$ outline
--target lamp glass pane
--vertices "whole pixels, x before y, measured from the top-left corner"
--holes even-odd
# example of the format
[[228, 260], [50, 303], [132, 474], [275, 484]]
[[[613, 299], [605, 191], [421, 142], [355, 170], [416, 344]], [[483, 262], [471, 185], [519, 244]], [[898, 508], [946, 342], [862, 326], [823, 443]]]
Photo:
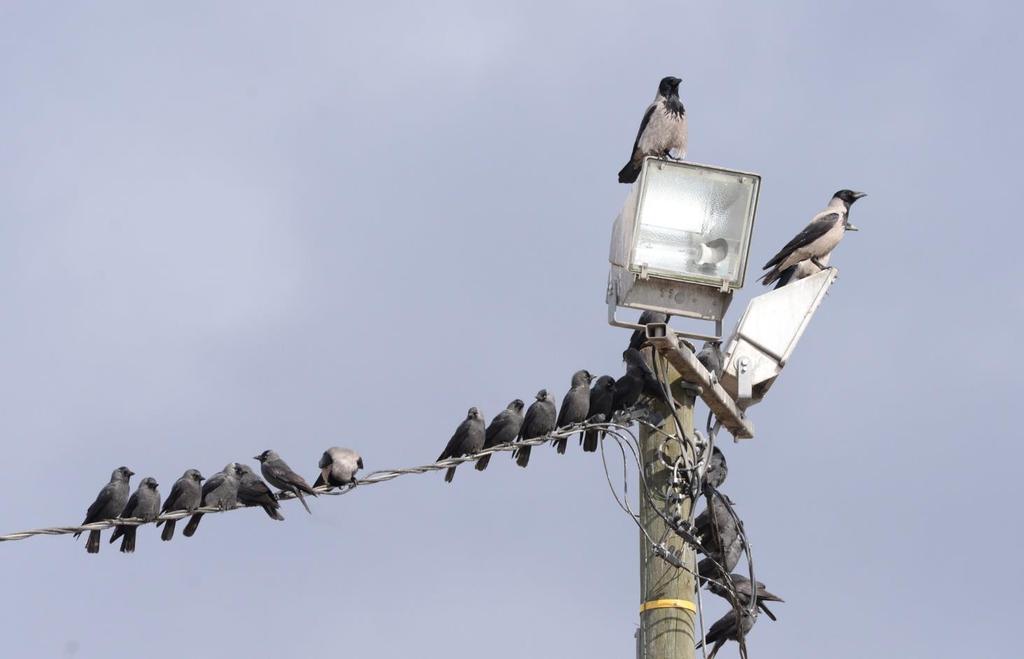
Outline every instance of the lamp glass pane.
[[726, 283], [737, 289], [742, 283], [758, 182], [756, 176], [680, 163], [649, 161], [637, 213], [637, 228], [631, 269], [638, 270], [644, 265], [653, 274], [717, 285]]

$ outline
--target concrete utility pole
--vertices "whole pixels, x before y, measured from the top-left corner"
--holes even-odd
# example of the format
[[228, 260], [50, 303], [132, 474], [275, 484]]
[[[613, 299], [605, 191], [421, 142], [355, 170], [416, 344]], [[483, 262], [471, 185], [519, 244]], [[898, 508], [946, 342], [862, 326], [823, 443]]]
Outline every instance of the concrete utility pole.
[[[640, 539], [641, 601], [639, 648], [639, 659], [692, 659], [695, 655], [696, 618], [695, 581], [692, 572], [676, 568], [652, 552], [650, 542], [642, 532]], [[641, 426], [640, 443], [646, 479], [655, 505], [664, 507], [664, 498], [671, 476], [671, 470], [658, 458], [657, 451], [665, 435]], [[695, 397], [692, 391], [679, 389], [680, 375], [670, 367], [670, 380], [677, 405], [677, 415], [687, 436], [693, 436], [693, 412]], [[640, 501], [640, 522], [649, 535], [656, 540], [661, 539], [667, 525], [641, 492]], [[695, 551], [687, 546], [671, 531], [668, 536], [676, 549], [683, 548], [683, 562], [689, 570], [695, 570]], [[676, 422], [669, 409], [661, 409], [667, 416], [661, 426], [662, 430], [673, 435], [677, 433]], [[688, 498], [682, 502], [682, 515], [688, 515], [694, 501]], [[671, 458], [677, 457], [679, 448], [674, 442], [665, 448]]]

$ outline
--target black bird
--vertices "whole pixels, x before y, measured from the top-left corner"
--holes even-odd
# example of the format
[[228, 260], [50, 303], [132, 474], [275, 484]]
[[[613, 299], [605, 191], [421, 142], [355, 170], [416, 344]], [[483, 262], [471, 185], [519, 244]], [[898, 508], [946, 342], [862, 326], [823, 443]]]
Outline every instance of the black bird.
[[[556, 428], [563, 428], [586, 421], [589, 411], [591, 375], [587, 370], [579, 370], [573, 374], [571, 381], [571, 388], [562, 401], [561, 407], [556, 422]], [[559, 454], [565, 453], [569, 437], [561, 437], [553, 441]]]
[[[519, 434], [519, 440], [527, 440], [548, 435], [555, 429], [557, 420], [555, 404], [553, 399], [546, 389], [542, 389], [537, 393], [535, 402], [531, 404], [526, 413]], [[528, 464], [532, 447], [519, 445], [512, 454], [518, 465], [525, 468]]]
[[[174, 484], [169, 495], [165, 500], [161, 512], [193, 511], [201, 504], [202, 496], [202, 482], [204, 478], [197, 469], [188, 469]], [[163, 541], [170, 541], [173, 537], [177, 520], [169, 520], [165, 522], [157, 522], [157, 526], [165, 524], [160, 536]]]
[[710, 488], [706, 488], [706, 494], [707, 508], [694, 521], [694, 530], [701, 538], [702, 545], [716, 555], [723, 553], [731, 546], [740, 533], [740, 528], [730, 511], [728, 498]]
[[[730, 575], [738, 605], [749, 609], [752, 592], [750, 578], [734, 573]], [[766, 614], [773, 621], [777, 620], [776, 615], [763, 603], [767, 601], [784, 602], [782, 598], [768, 591], [762, 582], [756, 580], [756, 596], [758, 608]], [[704, 581], [710, 591], [718, 596], [731, 601], [726, 579], [717, 579]]]
[[681, 82], [679, 78], [668, 76], [660, 81], [657, 95], [643, 116], [629, 160], [619, 173], [618, 178], [620, 183], [634, 183], [640, 174], [644, 156], [669, 157], [671, 151], [675, 150], [679, 158], [685, 158], [687, 145], [687, 120], [684, 107], [678, 95], [678, 89]]
[[[201, 507], [216, 507], [221, 510], [230, 510], [237, 506], [239, 480], [237, 475], [235, 463], [228, 463], [223, 470], [213, 475], [203, 484], [202, 491]], [[204, 513], [197, 512], [191, 516], [183, 532], [184, 537], [192, 537], [196, 531]]]
[[[526, 404], [520, 399], [514, 399], [504, 410], [494, 417], [485, 432], [485, 440], [482, 448], [486, 449], [513, 442], [517, 437], [524, 420], [523, 410]], [[482, 471], [486, 469], [492, 454], [483, 455], [476, 463], [475, 470]]]
[[[610, 376], [605, 375], [597, 378], [590, 392], [589, 411], [588, 421], [595, 422], [607, 422], [611, 420], [614, 393], [615, 379]], [[587, 430], [582, 440], [583, 452], [593, 452], [597, 450], [601, 432], [597, 430]]]
[[296, 496], [307, 512], [312, 513], [304, 500], [303, 493], [316, 497], [317, 493], [304, 478], [292, 470], [280, 457], [274, 450], [266, 450], [253, 458], [261, 463], [261, 472], [269, 483], [283, 491], [290, 492]]
[[743, 553], [743, 542], [742, 535], [736, 535], [734, 539], [724, 552], [715, 552], [714, 556], [703, 559], [698, 563], [698, 573], [702, 576], [707, 576], [711, 578], [719, 578], [721, 571], [715, 564], [716, 561], [726, 572], [730, 572], [736, 568]]
[[769, 285], [778, 279], [790, 268], [806, 260], [823, 269], [825, 266], [822, 259], [830, 254], [842, 239], [846, 232], [859, 230], [849, 222], [850, 205], [867, 194], [844, 189], [836, 192], [830, 201], [826, 209], [818, 213], [804, 229], [765, 264], [764, 269], [768, 271], [760, 279], [765, 285]]
[[698, 642], [696, 647], [700, 648], [704, 643], [714, 644], [708, 659], [714, 659], [717, 653], [725, 642], [731, 640], [738, 642], [748, 634], [755, 623], [755, 619], [746, 609], [742, 609], [738, 612], [734, 609], [728, 612], [720, 619], [713, 623], [703, 642]]
[[[437, 459], [437, 461], [478, 453], [483, 447], [485, 442], [485, 422], [477, 407], [471, 407], [468, 411], [467, 416], [459, 425], [442, 452]], [[445, 481], [450, 483], [454, 477], [457, 466], [453, 466], [446, 469]]]
[[716, 489], [720, 487], [726, 480], [728, 473], [728, 466], [723, 452], [716, 446], [714, 446], [704, 478], [704, 483]]
[[[135, 474], [128, 468], [123, 466], [114, 470], [108, 483], [100, 491], [95, 500], [89, 507], [82, 525], [100, 521], [111, 520], [117, 518], [123, 510], [129, 495], [129, 485], [130, 477]], [[87, 553], [99, 553], [100, 543], [101, 530], [90, 530], [86, 545]], [[74, 534], [74, 538], [78, 538], [81, 534], [80, 530]]]
[[[653, 323], [668, 323], [671, 318], [669, 314], [653, 311], [643, 311], [637, 323], [644, 326]], [[632, 334], [628, 347], [633, 349], [640, 350], [646, 342], [646, 329], [636, 329]]]
[[706, 341], [700, 352], [696, 356], [698, 361], [704, 366], [713, 377], [713, 382], [717, 382], [720, 378], [724, 367], [724, 360], [721, 348], [721, 340]]
[[330, 488], [347, 486], [356, 483], [356, 473], [364, 467], [361, 456], [355, 450], [339, 447], [332, 447], [324, 452], [318, 464], [321, 470], [315, 482], [314, 487], [326, 485]]
[[665, 395], [659, 382], [644, 360], [640, 352], [631, 348], [624, 351], [622, 356], [626, 366], [626, 374], [614, 383], [612, 413], [626, 410], [634, 406], [643, 394], [665, 402]]
[[[146, 477], [140, 482], [136, 491], [132, 494], [120, 516], [125, 519], [132, 518], [139, 518], [147, 522], [155, 520], [160, 512], [161, 497], [159, 493], [157, 481], [151, 477]], [[121, 553], [134, 553], [138, 526], [134, 525], [118, 525], [108, 541], [112, 544], [116, 539], [123, 536], [120, 548]]]
[[235, 463], [235, 472], [238, 479], [238, 501], [247, 506], [260, 506], [270, 518], [279, 521], [285, 520], [279, 511], [280, 504], [267, 484], [246, 465]]
[[816, 274], [827, 268], [831, 257], [831, 252], [822, 257], [813, 259], [806, 259], [782, 271], [779, 275], [775, 283], [775, 290], [788, 284]]

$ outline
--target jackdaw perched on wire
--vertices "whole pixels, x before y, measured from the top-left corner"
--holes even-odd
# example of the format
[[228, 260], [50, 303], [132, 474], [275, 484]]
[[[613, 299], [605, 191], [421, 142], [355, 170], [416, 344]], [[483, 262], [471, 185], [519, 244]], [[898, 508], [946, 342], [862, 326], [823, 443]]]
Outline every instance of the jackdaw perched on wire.
[[[128, 468], [123, 466], [114, 470], [107, 485], [102, 488], [94, 501], [89, 507], [82, 525], [100, 521], [111, 520], [117, 518], [124, 508], [129, 496], [129, 485], [130, 477], [135, 474]], [[101, 530], [90, 530], [86, 545], [87, 553], [99, 553], [100, 543]], [[73, 537], [77, 539], [81, 535], [80, 531], [75, 533]]]
[[[145, 477], [139, 484], [136, 490], [130, 497], [120, 516], [122, 518], [139, 518], [148, 522], [155, 520], [160, 513], [161, 497], [159, 493], [157, 481], [151, 477]], [[111, 536], [109, 542], [113, 543], [116, 539], [123, 536], [119, 552], [126, 553], [133, 553], [135, 548], [138, 525], [121, 525], [116, 527], [114, 532]]]
[[[738, 605], [749, 609], [752, 592], [750, 578], [734, 573], [729, 575]], [[777, 620], [776, 615], [763, 603], [767, 601], [784, 602], [782, 598], [768, 591], [762, 582], [756, 580], [756, 596], [758, 608], [766, 614], [773, 621]], [[702, 579], [707, 586], [709, 591], [728, 601], [732, 602], [727, 580], [723, 579], [710, 580]]]
[[712, 452], [704, 477], [704, 483], [707, 485], [717, 489], [725, 482], [728, 474], [728, 466], [723, 452], [716, 446], [714, 446]]
[[[610, 376], [605, 375], [599, 377], [594, 383], [590, 393], [588, 422], [610, 422], [612, 414], [615, 380]], [[604, 432], [594, 429], [588, 429], [581, 441], [584, 452], [596, 452], [599, 441]]]
[[260, 506], [270, 518], [279, 521], [285, 520], [279, 510], [280, 504], [267, 484], [247, 465], [236, 463], [235, 469], [238, 480], [238, 491], [237, 495], [238, 501], [247, 506]]
[[296, 496], [307, 512], [311, 514], [311, 511], [304, 500], [303, 493], [309, 494], [314, 497], [318, 495], [303, 477], [292, 470], [280, 457], [274, 450], [266, 450], [253, 458], [261, 463], [261, 472], [269, 483], [283, 491], [290, 492]]
[[[468, 411], [467, 416], [459, 425], [442, 452], [437, 459], [437, 461], [478, 453], [483, 447], [485, 442], [485, 422], [477, 407], [471, 407]], [[453, 466], [446, 469], [445, 481], [450, 483], [454, 477], [457, 466]]]
[[[531, 404], [526, 413], [519, 434], [519, 440], [527, 440], [548, 435], [555, 429], [557, 420], [555, 403], [552, 397], [545, 388], [536, 393], [535, 402]], [[525, 468], [528, 464], [532, 447], [520, 445], [512, 452], [518, 466]]]
[[[162, 513], [181, 511], [191, 512], [198, 508], [202, 499], [202, 482], [204, 478], [197, 469], [188, 469], [174, 484], [169, 495], [165, 500], [162, 509]], [[163, 541], [170, 541], [173, 537], [177, 520], [169, 520], [165, 522], [161, 521], [157, 522], [157, 526], [165, 524], [160, 536]]]
[[696, 647], [700, 648], [704, 643], [714, 644], [708, 659], [713, 659], [724, 643], [730, 640], [738, 642], [748, 634], [754, 625], [755, 619], [745, 608], [738, 611], [734, 609], [728, 612], [711, 626], [703, 642], [698, 642]]
[[641, 170], [644, 156], [668, 157], [674, 149], [678, 158], [685, 158], [687, 145], [687, 120], [684, 107], [678, 95], [679, 78], [668, 76], [660, 81], [657, 95], [643, 116], [629, 160], [617, 176], [620, 183], [632, 183], [636, 181]]
[[740, 528], [730, 511], [728, 498], [710, 488], [706, 488], [706, 494], [707, 508], [694, 519], [694, 530], [701, 538], [702, 545], [710, 551], [719, 554], [728, 549], [740, 534]]
[[[563, 399], [561, 405], [556, 422], [556, 428], [563, 428], [586, 421], [589, 411], [591, 375], [587, 370], [579, 370], [573, 374], [570, 389]], [[559, 454], [565, 454], [568, 441], [568, 436], [552, 440]]]
[[[215, 507], [223, 511], [235, 508], [237, 504], [239, 480], [237, 475], [235, 463], [228, 463], [223, 470], [213, 475], [203, 484], [202, 491], [201, 507]], [[184, 537], [192, 537], [196, 531], [204, 513], [195, 513], [190, 518], [183, 532]]]
[[[517, 437], [524, 420], [523, 410], [526, 404], [520, 399], [515, 399], [502, 411], [492, 419], [485, 432], [485, 438], [483, 449], [488, 449], [500, 445], [512, 443]], [[476, 463], [475, 470], [482, 471], [486, 469], [492, 454], [483, 455]]]
[[344, 487], [356, 483], [356, 473], [364, 467], [361, 456], [353, 449], [338, 447], [331, 447], [324, 452], [318, 464], [321, 471], [314, 483], [314, 487], [327, 485], [329, 489], [335, 487]]
[[700, 352], [696, 355], [697, 359], [708, 371], [711, 374], [713, 382], [718, 382], [721, 376], [724, 365], [724, 360], [721, 348], [721, 340], [710, 340], [705, 342]]
[[635, 405], [643, 394], [647, 396], [666, 402], [664, 390], [638, 350], [630, 348], [624, 351], [622, 356], [626, 366], [626, 374], [617, 380], [614, 384], [612, 413], [626, 410]]
[[742, 534], [738, 534], [724, 552], [715, 551], [713, 556], [703, 559], [698, 564], [698, 572], [702, 577], [721, 578], [722, 570], [729, 572], [736, 568], [743, 553], [744, 546]]
[[[653, 311], [643, 311], [637, 323], [644, 326], [653, 323], [668, 323], [671, 318], [669, 314]], [[646, 342], [646, 329], [637, 329], [632, 333], [628, 347], [633, 349], [640, 350]]]
[[808, 259], [814, 264], [824, 268], [821, 259], [832, 252], [842, 239], [846, 232], [859, 230], [849, 222], [850, 205], [867, 194], [844, 189], [836, 192], [830, 201], [826, 209], [818, 213], [804, 229], [765, 264], [764, 269], [769, 270], [760, 279], [765, 285], [769, 285], [778, 279], [788, 268]]

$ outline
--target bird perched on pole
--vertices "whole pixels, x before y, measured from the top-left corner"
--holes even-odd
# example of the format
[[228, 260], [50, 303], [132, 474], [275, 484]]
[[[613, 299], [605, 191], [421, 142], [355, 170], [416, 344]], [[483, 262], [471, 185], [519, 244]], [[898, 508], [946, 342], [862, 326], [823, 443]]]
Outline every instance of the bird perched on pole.
[[357, 482], [356, 473], [364, 467], [361, 456], [353, 449], [338, 447], [331, 447], [324, 452], [318, 464], [321, 471], [314, 483], [314, 487], [327, 485], [329, 489], [335, 487], [343, 487]]
[[696, 356], [699, 362], [706, 368], [713, 378], [713, 382], [717, 382], [722, 374], [724, 363], [720, 340], [710, 340], [705, 342], [701, 350]]
[[745, 608], [738, 611], [734, 608], [713, 624], [706, 635], [704, 641], [696, 643], [698, 648], [705, 644], [714, 644], [707, 659], [713, 659], [724, 643], [730, 640], [740, 642], [751, 630], [756, 620]]
[[[734, 593], [738, 604], [745, 608], [749, 608], [752, 592], [750, 578], [734, 573], [729, 575]], [[784, 602], [782, 598], [768, 591], [762, 582], [756, 580], [756, 598], [758, 608], [766, 614], [773, 621], [777, 620], [776, 615], [763, 603], [767, 601]], [[728, 601], [732, 601], [727, 579], [720, 579], [710, 580], [702, 577], [702, 581], [707, 585], [709, 591]]]
[[[139, 484], [136, 491], [132, 494], [120, 516], [122, 518], [139, 518], [147, 522], [155, 520], [160, 513], [161, 497], [159, 493], [157, 481], [151, 477], [145, 477]], [[111, 536], [109, 542], [113, 543], [116, 539], [123, 536], [119, 552], [126, 553], [134, 553], [138, 526], [134, 525], [121, 525], [116, 527], [114, 532]]]
[[[199, 507], [202, 499], [202, 482], [204, 478], [197, 469], [188, 469], [174, 484], [169, 495], [164, 502], [161, 512], [192, 511]], [[157, 522], [157, 526], [164, 525], [161, 535], [162, 541], [170, 541], [173, 537], [176, 524], [176, 520], [168, 520], [164, 522]]]
[[[611, 422], [614, 393], [615, 379], [610, 376], [605, 375], [599, 377], [594, 383], [590, 393], [588, 421], [597, 422]], [[594, 429], [588, 429], [581, 440], [583, 451], [588, 452], [593, 452], [597, 450], [601, 431]]]
[[714, 446], [712, 452], [704, 477], [704, 483], [707, 485], [717, 489], [725, 482], [728, 474], [728, 466], [723, 452], [716, 446]]
[[[555, 429], [557, 420], [555, 404], [553, 399], [546, 389], [542, 389], [536, 395], [536, 399], [527, 410], [519, 434], [519, 440], [527, 440], [548, 435]], [[516, 447], [513, 456], [520, 467], [527, 467], [530, 458], [531, 446], [520, 446]]]
[[[238, 498], [238, 488], [239, 482], [234, 463], [229, 463], [224, 469], [207, 479], [202, 488], [201, 507], [215, 507], [223, 511], [235, 508]], [[192, 537], [196, 531], [204, 513], [198, 512], [191, 516], [183, 532], [184, 537]]]
[[[483, 449], [512, 443], [518, 435], [524, 420], [523, 410], [526, 404], [520, 399], [514, 399], [506, 408], [493, 418], [491, 423], [486, 427]], [[476, 462], [475, 469], [479, 471], [486, 470], [492, 455], [488, 454], [483, 456]]]
[[[637, 323], [643, 326], [654, 323], [668, 323], [671, 318], [669, 314], [653, 311], [643, 311]], [[647, 341], [645, 329], [637, 329], [632, 333], [628, 347], [633, 349], [640, 350]]]
[[274, 450], [267, 450], [254, 457], [261, 465], [261, 472], [269, 483], [283, 491], [290, 492], [297, 497], [307, 512], [311, 514], [311, 511], [304, 500], [303, 493], [316, 497], [317, 493], [304, 478], [292, 470], [280, 457]]
[[282, 522], [284, 518], [279, 511], [280, 505], [267, 484], [247, 465], [236, 463], [235, 469], [238, 480], [238, 490], [237, 495], [238, 501], [247, 506], [260, 506], [270, 518]]
[[850, 205], [867, 194], [844, 189], [836, 192], [825, 209], [814, 216], [808, 225], [765, 264], [764, 269], [768, 271], [760, 279], [765, 285], [769, 285], [779, 279], [785, 271], [805, 260], [810, 260], [812, 264], [824, 269], [824, 265], [821, 259], [830, 254], [842, 239], [846, 232], [859, 230], [849, 222]]
[[[462, 421], [437, 459], [437, 461], [474, 454], [483, 448], [485, 441], [485, 422], [477, 407], [471, 407], [468, 411], [466, 418]], [[450, 483], [454, 477], [457, 466], [453, 466], [446, 469], [445, 481]]]
[[726, 496], [719, 493], [710, 487], [705, 487], [707, 508], [694, 519], [694, 530], [701, 538], [702, 545], [714, 554], [720, 554], [729, 548], [740, 534], [740, 528], [730, 510], [730, 502]]
[[[105, 520], [109, 520], [117, 518], [124, 508], [129, 496], [129, 485], [130, 477], [135, 474], [128, 468], [123, 466], [114, 470], [107, 485], [102, 488], [94, 501], [89, 507], [82, 525]], [[98, 553], [100, 548], [100, 540], [101, 532], [97, 530], [90, 530], [86, 545], [87, 553]], [[73, 534], [76, 539], [81, 535], [80, 531]]]
[[687, 120], [684, 107], [678, 95], [680, 78], [669, 76], [660, 81], [657, 95], [643, 116], [629, 160], [617, 176], [620, 183], [632, 183], [636, 181], [641, 170], [643, 160], [646, 156], [669, 157], [673, 149], [679, 159], [685, 158], [687, 145]]
[[[556, 422], [556, 428], [564, 428], [585, 421], [589, 413], [591, 374], [585, 370], [579, 370], [573, 374], [570, 389], [563, 399]], [[560, 455], [565, 453], [569, 437], [561, 437], [552, 441]]]

